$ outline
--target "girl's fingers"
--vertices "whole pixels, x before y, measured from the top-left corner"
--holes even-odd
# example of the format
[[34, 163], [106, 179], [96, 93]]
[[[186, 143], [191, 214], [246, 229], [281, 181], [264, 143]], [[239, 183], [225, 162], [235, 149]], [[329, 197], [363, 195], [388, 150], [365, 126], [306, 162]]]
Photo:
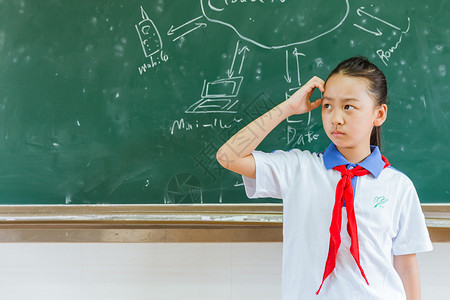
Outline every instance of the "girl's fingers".
[[324, 87], [325, 83], [322, 79], [318, 77], [314, 77], [316, 84], [317, 82], [316, 87], [322, 92], [324, 92]]
[[313, 102], [309, 101], [315, 89], [318, 88], [322, 92], [324, 92], [324, 86], [325, 82], [317, 76], [314, 76], [295, 93], [294, 93], [293, 97], [289, 99], [292, 106], [294, 112], [297, 114], [305, 113], [315, 109], [321, 105], [322, 99], [320, 98]]
[[323, 100], [324, 99], [320, 98], [316, 100], [310, 104], [311, 110], [313, 110], [319, 107], [321, 104]]
[[318, 89], [322, 92], [324, 92], [324, 88], [325, 82], [320, 78], [316, 76], [312, 77], [305, 86], [306, 87], [308, 88], [308, 92], [310, 92], [314, 90], [316, 88], [320, 88]]

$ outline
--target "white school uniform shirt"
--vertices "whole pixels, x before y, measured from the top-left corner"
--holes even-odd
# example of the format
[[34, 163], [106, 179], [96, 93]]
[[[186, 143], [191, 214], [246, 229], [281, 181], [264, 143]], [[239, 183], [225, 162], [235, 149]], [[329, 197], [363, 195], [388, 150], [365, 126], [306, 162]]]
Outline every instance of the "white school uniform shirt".
[[388, 300], [406, 299], [401, 279], [393, 267], [392, 256], [410, 254], [433, 250], [417, 194], [412, 182], [407, 176], [391, 167], [385, 169], [378, 147], [371, 147], [373, 153], [359, 164], [372, 174], [351, 179], [355, 191], [354, 203], [358, 232], [359, 248], [361, 265], [370, 285], [365, 282], [350, 252], [351, 240], [347, 232], [347, 216], [345, 206], [342, 211], [341, 244], [337, 255], [335, 268], [325, 281], [319, 295], [315, 294], [321, 283], [328, 254], [330, 235], [329, 231], [335, 199], [336, 186], [341, 177], [341, 173], [331, 168], [344, 164], [351, 168], [357, 166], [348, 162], [332, 143], [322, 155], [294, 149], [288, 152], [282, 151], [267, 153], [256, 151], [252, 153], [256, 163], [256, 180], [244, 176], [245, 187], [248, 198], [269, 197], [283, 199], [283, 248], [282, 295], [284, 300], [334, 299], [339, 300], [361, 299], [370, 300]]

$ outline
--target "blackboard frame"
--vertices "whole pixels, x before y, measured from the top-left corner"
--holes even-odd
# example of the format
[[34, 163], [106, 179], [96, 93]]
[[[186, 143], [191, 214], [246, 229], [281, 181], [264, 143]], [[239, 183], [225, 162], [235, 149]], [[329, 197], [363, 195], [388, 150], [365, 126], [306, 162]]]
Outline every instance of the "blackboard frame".
[[[283, 210], [282, 204], [246, 204], [214, 205], [50, 205], [31, 206], [27, 205], [0, 205], [0, 242], [125, 242], [278, 242], [282, 242]], [[433, 242], [450, 242], [450, 204], [434, 204], [422, 204], [422, 209], [425, 215], [428, 228]]]

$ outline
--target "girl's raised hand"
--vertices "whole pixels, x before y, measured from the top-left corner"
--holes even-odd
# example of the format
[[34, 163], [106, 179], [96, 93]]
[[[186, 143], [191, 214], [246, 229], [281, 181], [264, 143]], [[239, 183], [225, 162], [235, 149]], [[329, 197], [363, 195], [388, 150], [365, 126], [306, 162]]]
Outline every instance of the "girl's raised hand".
[[322, 92], [324, 92], [325, 83], [320, 77], [315, 76], [312, 78], [298, 90], [286, 101], [289, 105], [288, 106], [291, 111], [292, 115], [306, 113], [320, 106], [322, 102], [322, 97], [312, 102], [310, 100], [314, 90], [317, 88]]

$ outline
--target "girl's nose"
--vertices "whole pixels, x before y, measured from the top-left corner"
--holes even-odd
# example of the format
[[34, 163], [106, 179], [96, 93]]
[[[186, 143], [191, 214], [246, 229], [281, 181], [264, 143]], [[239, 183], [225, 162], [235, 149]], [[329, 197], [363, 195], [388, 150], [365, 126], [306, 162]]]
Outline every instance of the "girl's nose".
[[343, 120], [342, 116], [339, 112], [335, 111], [334, 111], [332, 115], [332, 116], [331, 120], [333, 125], [339, 125], [343, 124]]

